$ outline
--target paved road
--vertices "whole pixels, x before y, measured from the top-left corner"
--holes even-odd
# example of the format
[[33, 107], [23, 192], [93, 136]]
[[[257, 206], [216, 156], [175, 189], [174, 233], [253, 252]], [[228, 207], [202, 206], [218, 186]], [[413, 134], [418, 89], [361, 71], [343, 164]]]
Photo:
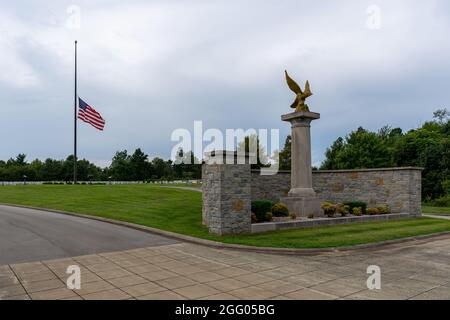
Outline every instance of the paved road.
[[423, 216], [431, 218], [435, 218], [440, 219], [450, 220], [450, 215], [446, 215], [430, 214], [423, 214]]
[[159, 236], [108, 223], [44, 211], [12, 207], [0, 205], [0, 265], [15, 263], [59, 258], [89, 254], [145, 247], [172, 244], [176, 241]]

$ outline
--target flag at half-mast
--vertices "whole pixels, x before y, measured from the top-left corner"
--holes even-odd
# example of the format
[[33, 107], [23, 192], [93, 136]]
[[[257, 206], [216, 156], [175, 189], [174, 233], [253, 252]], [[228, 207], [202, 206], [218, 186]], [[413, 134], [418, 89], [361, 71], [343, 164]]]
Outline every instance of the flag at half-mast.
[[89, 124], [90, 124], [95, 128], [101, 131], [103, 131], [105, 125], [105, 121], [99, 113], [92, 107], [80, 98], [78, 98], [79, 100], [79, 104], [78, 119], [79, 119]]

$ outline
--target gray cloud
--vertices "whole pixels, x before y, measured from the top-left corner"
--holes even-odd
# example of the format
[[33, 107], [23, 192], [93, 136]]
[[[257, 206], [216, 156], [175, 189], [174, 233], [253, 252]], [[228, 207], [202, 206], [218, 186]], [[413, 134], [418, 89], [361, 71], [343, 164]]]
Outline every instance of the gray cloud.
[[0, 3], [0, 137], [0, 160], [22, 152], [27, 153], [29, 158], [64, 157], [72, 152], [73, 85], [73, 39], [79, 39], [79, 95], [94, 106], [107, 120], [106, 132], [100, 133], [80, 123], [80, 156], [102, 163], [110, 158], [116, 150], [141, 147], [152, 156], [168, 157], [174, 143], [170, 141], [171, 132], [177, 128], [193, 129], [193, 120], [204, 120], [204, 128], [280, 128], [282, 141], [289, 132], [288, 124], [280, 122], [280, 115], [289, 111], [293, 96], [284, 83], [283, 71], [286, 67], [298, 81], [310, 80], [315, 94], [309, 103], [312, 110], [322, 113], [322, 119], [313, 124], [313, 162], [321, 162], [326, 147], [336, 138], [361, 125], [370, 129], [376, 129], [386, 124], [411, 129], [430, 117], [435, 109], [448, 105], [450, 94], [446, 87], [450, 80], [448, 3], [444, 1], [376, 1], [381, 10], [381, 30], [366, 29], [367, 7], [375, 3], [369, 1], [324, 1], [320, 3], [309, 1], [190, 1], [80, 1], [76, 3], [81, 9], [81, 30], [71, 30], [66, 27], [67, 8], [72, 2], [28, 1]]

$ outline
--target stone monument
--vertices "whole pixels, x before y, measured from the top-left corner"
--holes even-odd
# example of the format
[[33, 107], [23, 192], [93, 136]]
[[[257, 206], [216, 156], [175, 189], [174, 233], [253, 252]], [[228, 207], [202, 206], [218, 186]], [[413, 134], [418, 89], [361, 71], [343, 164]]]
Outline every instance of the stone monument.
[[288, 206], [290, 212], [295, 214], [299, 217], [306, 217], [312, 215], [316, 217], [323, 215], [321, 208], [321, 200], [317, 197], [312, 185], [311, 147], [310, 128], [310, 122], [320, 118], [320, 113], [310, 112], [308, 106], [305, 102], [306, 98], [312, 95], [308, 81], [307, 81], [303, 92], [296, 82], [290, 78], [286, 71], [285, 73], [287, 82], [290, 89], [296, 93], [296, 99], [290, 108], [295, 108], [295, 112], [286, 114], [281, 116], [282, 121], [291, 122], [291, 188], [287, 196], [279, 200]]
[[205, 154], [205, 162], [202, 168], [202, 190], [203, 206], [202, 210], [203, 216], [203, 224], [208, 227], [209, 233], [219, 235], [251, 233], [251, 171], [250, 167], [254, 158], [254, 154], [244, 154], [242, 155], [237, 152], [221, 150], [217, 150]]

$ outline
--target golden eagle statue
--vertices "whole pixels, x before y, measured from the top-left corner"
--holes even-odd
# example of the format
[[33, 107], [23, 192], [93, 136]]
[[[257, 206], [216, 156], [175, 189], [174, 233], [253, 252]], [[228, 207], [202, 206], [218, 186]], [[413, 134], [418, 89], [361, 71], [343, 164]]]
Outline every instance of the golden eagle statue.
[[305, 111], [309, 112], [309, 110], [308, 106], [305, 102], [306, 98], [310, 97], [312, 94], [310, 87], [309, 81], [306, 81], [305, 87], [305, 91], [302, 91], [298, 84], [289, 76], [286, 70], [285, 69], [285, 74], [287, 83], [290, 89], [296, 94], [296, 98], [292, 105], [291, 104], [291, 108], [295, 108], [295, 112]]

